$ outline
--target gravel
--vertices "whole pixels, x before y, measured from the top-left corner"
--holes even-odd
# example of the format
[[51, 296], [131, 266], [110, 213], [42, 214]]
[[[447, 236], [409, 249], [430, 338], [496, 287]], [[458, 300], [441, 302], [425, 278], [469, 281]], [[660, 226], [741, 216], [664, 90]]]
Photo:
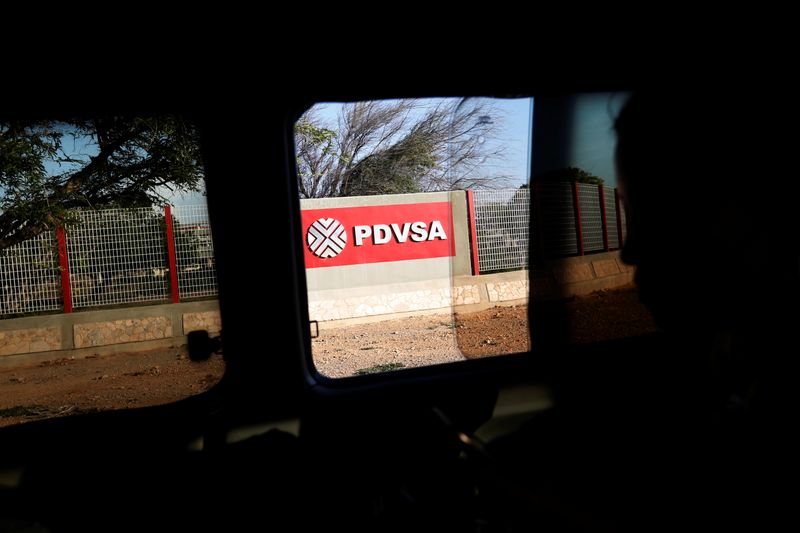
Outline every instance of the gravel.
[[[500, 306], [472, 313], [426, 315], [367, 324], [321, 329], [319, 338], [313, 340], [312, 351], [315, 364], [321, 373], [330, 377], [344, 377], [366, 373], [437, 364], [498, 355], [523, 352], [530, 349], [527, 305]], [[568, 298], [555, 302], [536, 304], [533, 331], [541, 315], [556, 312], [568, 325], [566, 343], [588, 343], [644, 334], [657, 330], [651, 316], [640, 302], [635, 287], [625, 287], [614, 290], [601, 291], [584, 296]]]
[[340, 378], [387, 369], [392, 369], [425, 366], [465, 360], [456, 347], [453, 315], [443, 314], [419, 316], [373, 323], [334, 328], [321, 329], [319, 337], [313, 340], [312, 353], [316, 367], [323, 375]]

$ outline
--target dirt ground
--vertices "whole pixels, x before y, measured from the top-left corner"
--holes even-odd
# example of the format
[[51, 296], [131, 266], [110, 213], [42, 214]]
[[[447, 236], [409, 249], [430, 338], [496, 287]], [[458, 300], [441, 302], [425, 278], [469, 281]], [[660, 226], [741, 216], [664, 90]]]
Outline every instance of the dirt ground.
[[[185, 347], [174, 347], [141, 352], [82, 358], [61, 359], [23, 367], [0, 369], [0, 427], [38, 419], [96, 411], [148, 406], [173, 402], [204, 391], [220, 379], [224, 371], [224, 363], [220, 354], [201, 362], [189, 361]], [[524, 351], [528, 349], [527, 306], [491, 308], [477, 313], [427, 315], [352, 326], [323, 328], [312, 346], [314, 361], [320, 372], [331, 377], [342, 377]], [[634, 288], [605, 291], [552, 304], [540, 305], [535, 311], [547, 314], [554, 305], [564, 312], [570, 325], [569, 338], [571, 342], [589, 342], [642, 334], [656, 329], [649, 314], [639, 302]], [[532, 330], [535, 334], [538, 321], [535, 317]]]
[[23, 367], [0, 369], [0, 427], [37, 419], [130, 407], [143, 407], [173, 402], [204, 391], [220, 380], [224, 371], [224, 363], [220, 355], [214, 355], [206, 361], [190, 361], [185, 347], [171, 347], [133, 353], [122, 353], [104, 356], [92, 356], [85, 358], [64, 358]]
[[[475, 313], [427, 315], [360, 325], [322, 329], [318, 338], [313, 341], [312, 351], [315, 364], [322, 374], [331, 377], [341, 377], [449, 362], [525, 351], [529, 348], [527, 306], [499, 306]], [[627, 287], [619, 290], [597, 292], [589, 295], [539, 305], [534, 314], [547, 314], [556, 311], [563, 313], [568, 324], [568, 342], [583, 343], [640, 335], [657, 329], [649, 313], [639, 301], [635, 288]], [[531, 329], [535, 334], [536, 326], [535, 322]]]

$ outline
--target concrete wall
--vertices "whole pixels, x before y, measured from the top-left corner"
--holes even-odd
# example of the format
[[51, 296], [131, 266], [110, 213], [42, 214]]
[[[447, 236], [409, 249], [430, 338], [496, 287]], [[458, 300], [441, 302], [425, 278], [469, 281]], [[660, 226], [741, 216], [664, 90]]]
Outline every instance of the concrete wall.
[[453, 225], [453, 233], [452, 237], [455, 247], [455, 257], [446, 257], [393, 262], [374, 263], [311, 269], [306, 270], [307, 285], [310, 292], [401, 283], [425, 282], [440, 279], [448, 279], [452, 276], [467, 275], [471, 273], [471, 265], [466, 200], [466, 193], [462, 191], [339, 198], [311, 199], [301, 200], [301, 209], [314, 209], [414, 204], [440, 202], [450, 202], [452, 211]]
[[543, 267], [532, 272], [530, 278], [534, 298], [545, 299], [588, 294], [592, 292], [624, 286], [633, 283], [634, 273], [635, 268], [620, 261], [620, 251], [615, 251], [588, 255], [564, 258], [550, 261]]
[[218, 301], [203, 301], [187, 303], [149, 306], [8, 319], [0, 321], [0, 366], [7, 364], [20, 364], [20, 356], [33, 361], [76, 355], [102, 354], [117, 351], [135, 351], [185, 343], [187, 332], [204, 329], [215, 335], [221, 328]]
[[597, 290], [624, 285], [632, 281], [632, 271], [620, 262], [616, 252], [555, 260], [528, 274], [527, 270], [479, 276], [471, 276], [471, 256], [466, 195], [465, 191], [303, 200], [300, 206], [305, 210], [317, 209], [449, 202], [452, 209], [455, 256], [306, 269], [310, 320], [347, 323], [438, 311], [455, 307], [465, 310], [476, 310], [506, 303], [525, 303], [529, 294], [529, 277], [532, 283], [534, 298], [547, 298], [588, 293]]
[[[310, 319], [335, 325], [395, 318], [402, 316], [444, 311], [456, 307], [462, 311], [473, 311], [500, 305], [525, 304], [530, 293], [534, 299], [586, 294], [594, 291], [622, 286], [633, 282], [633, 269], [620, 261], [618, 251], [579, 257], [572, 257], [553, 261], [531, 272], [525, 270], [479, 276], [455, 275], [431, 279], [308, 291]], [[142, 350], [185, 343], [187, 332], [204, 329], [215, 335], [222, 329], [217, 301], [198, 302], [149, 306], [0, 320], [0, 366], [16, 365], [62, 357]]]
[[627, 285], [633, 282], [633, 269], [620, 261], [618, 251], [577, 257], [572, 257], [552, 261], [532, 272], [525, 270], [477, 276], [465, 275], [444, 279], [317, 291], [309, 291], [309, 315], [311, 320], [341, 322], [342, 325], [433, 312], [440, 312], [455, 307], [462, 311], [475, 311], [499, 305], [515, 305], [527, 303], [530, 294], [535, 299], [548, 299], [583, 294]]

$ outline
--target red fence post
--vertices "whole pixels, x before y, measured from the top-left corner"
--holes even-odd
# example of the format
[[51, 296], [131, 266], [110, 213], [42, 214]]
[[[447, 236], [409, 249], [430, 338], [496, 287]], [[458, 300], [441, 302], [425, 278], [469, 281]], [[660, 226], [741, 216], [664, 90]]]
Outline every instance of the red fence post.
[[470, 246], [472, 262], [472, 275], [479, 275], [480, 273], [477, 236], [475, 206], [473, 192], [472, 190], [467, 190], [466, 194], [468, 213], [468, 220], [470, 228]]
[[582, 229], [581, 212], [579, 194], [578, 186], [577, 182], [572, 182], [572, 190], [574, 213], [575, 222], [577, 238], [578, 256], [584, 256], [584, 245]]
[[607, 224], [607, 217], [605, 199], [605, 193], [603, 185], [598, 185], [599, 201], [600, 205], [601, 221], [603, 244], [603, 248], [605, 252], [609, 251], [608, 229]]
[[621, 205], [619, 196], [618, 189], [614, 189], [615, 197], [616, 219], [617, 223], [618, 243], [618, 248], [622, 250], [623, 244], [623, 233], [621, 213]]
[[58, 226], [56, 230], [57, 243], [58, 247], [58, 255], [61, 277], [62, 297], [64, 309], [64, 313], [72, 313], [73, 309], [71, 294], [71, 285], [69, 269], [69, 265], [66, 242], [66, 234], [63, 226]]
[[168, 257], [171, 286], [171, 295], [172, 303], [179, 303], [180, 299], [177, 271], [177, 267], [174, 232], [173, 223], [171, 210], [171, 206], [167, 205], [164, 210], [165, 214]]

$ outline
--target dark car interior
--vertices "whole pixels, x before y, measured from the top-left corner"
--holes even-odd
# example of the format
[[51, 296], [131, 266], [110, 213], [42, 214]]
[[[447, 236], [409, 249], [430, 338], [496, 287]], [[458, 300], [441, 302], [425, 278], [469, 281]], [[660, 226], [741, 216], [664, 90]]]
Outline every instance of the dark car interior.
[[[694, 352], [664, 333], [585, 344], [566, 344], [567, 319], [557, 299], [529, 307], [532, 348], [526, 353], [336, 380], [319, 376], [312, 365], [300, 228], [300, 203], [294, 188], [293, 124], [313, 102], [465, 94], [463, 87], [445, 91], [399, 91], [395, 89], [288, 91], [267, 98], [253, 85], [220, 96], [207, 91], [185, 98], [170, 93], [151, 99], [66, 98], [43, 106], [23, 99], [24, 105], [0, 108], [5, 116], [59, 116], [125, 111], [166, 111], [188, 114], [200, 128], [219, 284], [219, 300], [224, 329], [219, 340], [194, 335], [191, 348], [206, 357], [222, 344], [226, 367], [223, 380], [207, 392], [169, 405], [89, 414], [31, 422], [0, 430], [0, 530], [61, 532], [175, 530], [232, 531], [343, 528], [349, 531], [642, 531], [688, 529], [723, 530], [752, 527], [786, 509], [772, 475], [759, 475], [759, 469], [782, 469], [780, 460], [748, 461], [742, 455], [764, 452], [765, 448], [747, 435], [752, 426], [711, 423], [695, 402], [706, 393], [707, 384], [692, 373]], [[532, 96], [636, 89], [617, 80], [563, 82], [471, 88], [467, 95]], [[260, 273], [283, 282], [269, 285], [268, 299], [280, 305], [262, 310], [252, 303], [253, 288], [241, 270], [254, 264], [242, 251], [252, 245], [247, 227], [270, 227], [271, 241], [262, 243]], [[260, 199], [264, 209], [240, 207], [242, 196]]]

